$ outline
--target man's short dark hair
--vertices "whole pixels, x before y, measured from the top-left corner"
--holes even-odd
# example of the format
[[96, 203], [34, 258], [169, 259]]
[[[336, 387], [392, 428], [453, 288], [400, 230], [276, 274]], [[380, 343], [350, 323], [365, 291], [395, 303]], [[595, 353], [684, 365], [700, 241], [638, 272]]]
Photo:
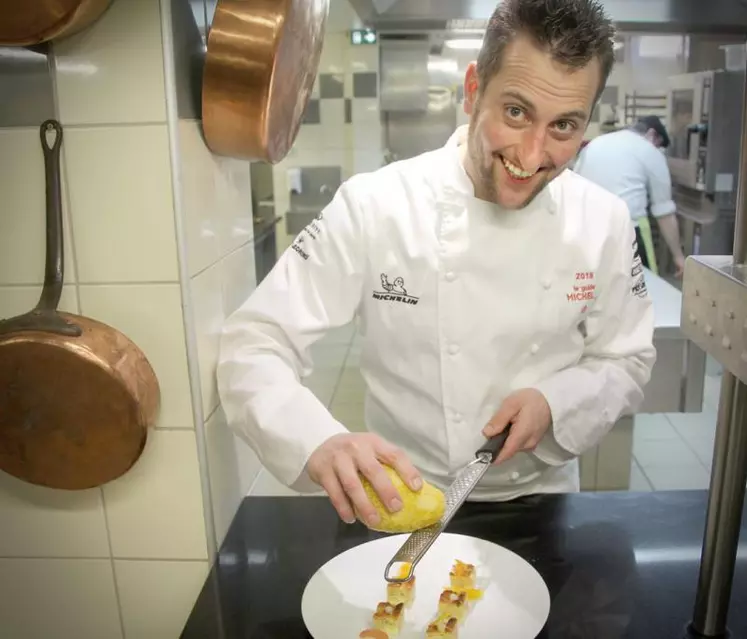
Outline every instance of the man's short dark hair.
[[641, 117], [632, 128], [642, 134], [646, 134], [649, 130], [653, 130], [657, 134], [660, 139], [661, 145], [664, 148], [668, 148], [670, 144], [670, 139], [666, 128], [663, 124], [658, 116], [651, 115], [647, 116]]
[[582, 68], [596, 57], [601, 62], [600, 94], [614, 65], [614, 41], [615, 29], [610, 19], [606, 16], [600, 3], [595, 0], [503, 0], [491, 16], [477, 61], [477, 72], [482, 92], [491, 80], [500, 70], [504, 49], [512, 39], [519, 35], [529, 36], [538, 46], [546, 48], [555, 60], [573, 69]]

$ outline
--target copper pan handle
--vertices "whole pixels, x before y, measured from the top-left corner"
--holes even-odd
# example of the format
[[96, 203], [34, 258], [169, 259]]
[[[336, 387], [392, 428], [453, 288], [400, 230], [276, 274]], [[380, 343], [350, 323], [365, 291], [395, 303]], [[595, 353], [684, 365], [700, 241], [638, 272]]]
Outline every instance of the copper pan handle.
[[[61, 190], [60, 151], [63, 136], [61, 124], [55, 120], [47, 120], [40, 125], [40, 137], [44, 156], [46, 185], [46, 251], [44, 284], [40, 297], [34, 309], [23, 315], [0, 321], [0, 335], [23, 331], [38, 331], [76, 337], [82, 335], [82, 329], [64, 318], [56, 311], [61, 297], [64, 277], [63, 219], [62, 214]], [[54, 139], [50, 146], [47, 135], [50, 131], [54, 132]]]
[[[35, 309], [51, 311], [56, 310], [61, 296], [64, 277], [61, 188], [60, 163], [60, 151], [63, 135], [62, 126], [55, 120], [46, 120], [40, 127], [40, 136], [44, 158], [46, 185], [46, 256], [44, 286]], [[55, 133], [51, 145], [48, 136], [50, 132]]]

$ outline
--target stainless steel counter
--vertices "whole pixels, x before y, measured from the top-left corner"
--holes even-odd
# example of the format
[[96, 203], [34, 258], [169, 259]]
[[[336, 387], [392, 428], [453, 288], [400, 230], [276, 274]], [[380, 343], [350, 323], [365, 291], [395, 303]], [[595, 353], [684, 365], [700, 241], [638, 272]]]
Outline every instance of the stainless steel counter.
[[[645, 274], [648, 291], [653, 303], [655, 323], [654, 344], [657, 350], [657, 359], [638, 414], [684, 412], [702, 412], [706, 357], [704, 352], [687, 339], [681, 329], [682, 292], [646, 268]], [[635, 416], [621, 418], [612, 430], [598, 446], [584, 454], [580, 460], [582, 490], [627, 490], [629, 486]]]
[[680, 323], [682, 300], [682, 294], [679, 290], [648, 269], [644, 269], [646, 283], [650, 297], [653, 303], [655, 319], [655, 340], [670, 338], [679, 339], [683, 338]]
[[647, 287], [653, 303], [655, 320], [654, 343], [657, 349], [657, 359], [640, 413], [675, 412], [701, 412], [703, 407], [703, 397], [705, 374], [706, 357], [704, 352], [687, 339], [681, 329], [682, 292], [657, 275], [646, 269], [645, 274]]

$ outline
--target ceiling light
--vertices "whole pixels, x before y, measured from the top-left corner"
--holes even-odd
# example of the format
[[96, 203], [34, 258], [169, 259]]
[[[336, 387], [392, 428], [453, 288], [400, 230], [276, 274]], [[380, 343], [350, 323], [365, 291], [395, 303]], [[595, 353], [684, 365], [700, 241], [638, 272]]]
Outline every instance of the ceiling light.
[[482, 39], [451, 39], [444, 42], [445, 46], [452, 49], [471, 50], [478, 50], [482, 47], [483, 41]]

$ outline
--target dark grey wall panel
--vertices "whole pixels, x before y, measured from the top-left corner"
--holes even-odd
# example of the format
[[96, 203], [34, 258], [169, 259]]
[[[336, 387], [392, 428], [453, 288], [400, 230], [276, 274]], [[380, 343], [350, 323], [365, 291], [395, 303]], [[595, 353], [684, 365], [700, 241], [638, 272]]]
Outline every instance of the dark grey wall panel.
[[55, 109], [53, 79], [46, 52], [46, 46], [34, 51], [18, 47], [6, 48], [0, 46], [0, 127], [12, 127], [37, 126], [46, 119], [55, 117]]
[[206, 6], [204, 0], [172, 0], [172, 31], [173, 35], [178, 114], [180, 119], [201, 119], [201, 105], [202, 81], [206, 47]]

